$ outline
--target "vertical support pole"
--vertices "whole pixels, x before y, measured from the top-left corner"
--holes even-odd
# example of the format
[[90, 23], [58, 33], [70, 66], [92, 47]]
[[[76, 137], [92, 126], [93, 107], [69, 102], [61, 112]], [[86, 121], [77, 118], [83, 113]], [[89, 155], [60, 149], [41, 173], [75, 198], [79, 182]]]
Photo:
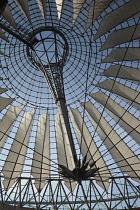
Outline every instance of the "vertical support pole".
[[70, 146], [69, 148], [71, 148], [71, 151], [68, 151], [72, 154], [70, 155], [74, 158], [71, 160], [75, 160], [73, 161], [73, 165], [75, 168], [75, 164], [77, 160], [76, 152], [74, 144], [72, 135], [70, 125], [68, 114], [68, 113], [65, 101], [64, 99], [59, 99], [57, 103], [58, 109], [59, 114], [61, 123], [63, 128], [63, 133], [65, 136], [66, 142], [67, 140], [66, 144]]
[[68, 115], [68, 111], [66, 106], [66, 102], [64, 89], [63, 78], [63, 71], [62, 73], [63, 65], [63, 61], [61, 66], [54, 65], [54, 67], [51, 67], [51, 63], [49, 63], [49, 59], [46, 51], [46, 55], [48, 60], [49, 66], [49, 70], [44, 67], [41, 61], [41, 60], [35, 51], [34, 49], [34, 51], [35, 55], [40, 65], [39, 69], [43, 74], [47, 82], [53, 97], [56, 103], [60, 117], [61, 124], [63, 125], [63, 132], [66, 138], [65, 138], [67, 142], [65, 143], [69, 145], [70, 145], [71, 150], [70, 152], [72, 157], [73, 167], [74, 169], [77, 162], [77, 157], [73, 139], [71, 131], [69, 119]]
[[130, 194], [128, 190], [128, 187], [127, 178], [125, 178], [126, 191], [127, 196], [128, 200], [128, 206], [131, 210], [132, 207], [130, 203], [130, 199], [129, 198]]
[[[120, 193], [120, 194], [125, 202], [127, 207], [128, 207], [128, 204], [125, 198], [125, 186], [124, 187], [123, 191], [124, 190], [123, 194], [121, 191], [116, 181], [115, 180], [114, 178], [114, 182], [117, 188]], [[125, 185], [125, 183], [123, 184]]]
[[1, 198], [2, 204], [4, 202], [3, 197], [2, 186], [1, 175], [0, 177], [0, 188]]
[[112, 202], [113, 192], [113, 185], [114, 179], [112, 179], [111, 182], [111, 193], [110, 198], [111, 196], [110, 201], [109, 207], [111, 210], [112, 206]]
[[91, 180], [89, 180], [90, 184], [89, 186], [90, 190], [89, 188], [90, 192], [90, 210], [91, 208], [91, 202], [92, 198], [91, 189]]
[[21, 178], [19, 176], [19, 205], [21, 208]]

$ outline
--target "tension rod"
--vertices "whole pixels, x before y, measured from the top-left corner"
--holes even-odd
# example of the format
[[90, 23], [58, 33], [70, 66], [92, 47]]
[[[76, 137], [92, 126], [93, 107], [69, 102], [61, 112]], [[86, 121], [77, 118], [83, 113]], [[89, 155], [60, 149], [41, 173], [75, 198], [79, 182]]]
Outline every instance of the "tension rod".
[[12, 31], [8, 28], [2, 24], [0, 22], [0, 28], [1, 28], [16, 38], [28, 46], [31, 47], [31, 44], [24, 39], [20, 36], [16, 34], [16, 33]]

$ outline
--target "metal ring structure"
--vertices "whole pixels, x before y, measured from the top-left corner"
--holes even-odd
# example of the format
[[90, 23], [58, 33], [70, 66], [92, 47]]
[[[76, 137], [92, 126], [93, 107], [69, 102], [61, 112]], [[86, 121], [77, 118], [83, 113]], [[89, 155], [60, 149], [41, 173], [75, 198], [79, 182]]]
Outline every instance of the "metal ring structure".
[[140, 113], [140, 38], [139, 34], [140, 30], [140, 0], [134, 0], [16, 0], [9, 0], [7, 6], [5, 2], [0, 13], [0, 123], [0, 208], [9, 207], [42, 209], [71, 209], [75, 210], [94, 209], [135, 209], [140, 208], [140, 125], [139, 121]]

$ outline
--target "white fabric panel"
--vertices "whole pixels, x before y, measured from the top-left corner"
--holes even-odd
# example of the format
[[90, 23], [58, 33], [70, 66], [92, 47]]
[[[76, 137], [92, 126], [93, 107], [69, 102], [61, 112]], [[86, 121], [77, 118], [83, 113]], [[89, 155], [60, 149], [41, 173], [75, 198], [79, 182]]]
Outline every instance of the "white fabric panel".
[[12, 125], [14, 121], [18, 116], [24, 107], [25, 106], [14, 107], [14, 106], [8, 109], [8, 110], [0, 122], [0, 149], [2, 148], [9, 132]]
[[0, 28], [0, 38], [4, 39], [5, 41], [9, 42], [8, 38], [7, 38], [4, 33]]
[[113, 65], [111, 66], [106, 70], [102, 73], [101, 74], [102, 76], [113, 77], [121, 78], [130, 80], [139, 81], [140, 81], [140, 69], [135, 68], [127, 66], [119, 65]]
[[[56, 139], [57, 149], [58, 163], [65, 166], [71, 170], [73, 170], [75, 166], [73, 160], [72, 154], [71, 153], [71, 149], [69, 143], [67, 141], [63, 132], [64, 132], [63, 127], [62, 129], [63, 125], [61, 123], [59, 113], [57, 113], [55, 117], [55, 123]], [[65, 184], [71, 192], [72, 191], [74, 190], [76, 186], [76, 182], [71, 182], [71, 183], [67, 180]]]
[[102, 62], [103, 63], [110, 62], [125, 61], [139, 61], [140, 59], [140, 48], [118, 48], [112, 51], [111, 52]]
[[5, 88], [0, 88], [0, 94], [6, 92], [8, 90]]
[[62, 132], [64, 141], [67, 146], [66, 147], [68, 150], [68, 155], [70, 159], [71, 157], [71, 168], [69, 165], [70, 169], [71, 169], [75, 167], [73, 152], [74, 152], [72, 146], [73, 148], [72, 142], [73, 144], [73, 140], [70, 128], [68, 113], [68, 110], [67, 112], [65, 101], [60, 99], [57, 103], [59, 116], [61, 127]]
[[[26, 152], [29, 138], [30, 133], [31, 129], [32, 119], [33, 119], [34, 111], [32, 111], [24, 114], [16, 135], [15, 138], [18, 141], [14, 141], [12, 145], [6, 160], [4, 166], [2, 170], [2, 172], [5, 178], [3, 183], [4, 185], [5, 190], [7, 190], [14, 184], [15, 180], [21, 173], [23, 165]], [[9, 179], [6, 179], [7, 178]]]
[[116, 26], [123, 22], [129, 18], [133, 16], [137, 13], [140, 12], [140, 1], [138, 0], [130, 0], [130, 1], [117, 9], [105, 16], [105, 17], [101, 22], [100, 26], [96, 35], [95, 38], [96, 39], [98, 38], [112, 29]]
[[[102, 157], [95, 143], [94, 142], [92, 137], [86, 125], [83, 121], [82, 117], [77, 109], [71, 109], [71, 118], [72, 122], [75, 132], [79, 144], [79, 148], [80, 146], [83, 157], [86, 155], [87, 155], [87, 162], [90, 161], [90, 162], [97, 161], [95, 166], [100, 168], [103, 167], [107, 174], [106, 177], [104, 177], [103, 172], [99, 170], [99, 174], [100, 174], [102, 178], [101, 179], [99, 175], [95, 176], [95, 180], [97, 181], [98, 185], [106, 190], [108, 189], [109, 185], [109, 178], [111, 174], [110, 173], [105, 162]], [[82, 134], [82, 139], [81, 137]]]
[[[140, 179], [136, 177], [139, 176], [140, 176], [140, 169], [138, 172], [138, 168], [140, 164], [140, 161], [130, 149], [121, 139], [115, 131], [109, 124], [105, 119], [103, 116], [102, 118], [100, 113], [95, 107], [92, 103], [88, 102], [84, 104], [86, 105], [85, 106], [86, 112], [94, 127], [97, 128], [97, 131], [100, 136], [102, 140], [105, 140], [104, 143], [110, 153], [118, 166], [119, 166], [120, 170], [125, 174], [128, 174], [131, 178], [132, 176], [134, 180], [140, 182]], [[98, 124], [98, 128], [97, 126]]]
[[14, 101], [14, 99], [12, 98], [8, 98], [0, 97], [0, 111], [7, 107], [8, 105]]
[[13, 25], [13, 28], [17, 29], [16, 26], [16, 25], [11, 12], [9, 6], [7, 5], [3, 13], [2, 12], [2, 16], [11, 24], [12, 27]]
[[101, 47], [100, 51], [103, 50], [113, 47], [117, 45], [119, 45], [126, 42], [140, 38], [140, 25], [136, 26], [133, 26], [115, 31], [110, 34], [109, 35], [103, 46]]
[[60, 117], [58, 113], [55, 118], [55, 122], [56, 136], [57, 147], [58, 157], [58, 163], [63, 165], [67, 167], [71, 170], [73, 170], [75, 166], [74, 163], [72, 154], [69, 142], [67, 140], [64, 134], [63, 125], [60, 120]]
[[42, 15], [45, 20], [46, 18], [46, 0], [36, 0], [40, 9]]
[[22, 12], [25, 16], [29, 22], [31, 22], [30, 17], [28, 6], [28, 0], [15, 0], [16, 3]]
[[[88, 29], [96, 18], [95, 15], [95, 10], [94, 5], [95, 7], [95, 1], [93, 1], [90, 6], [88, 13], [88, 19], [87, 20], [85, 29]], [[100, 15], [100, 14], [99, 13], [99, 15]]]
[[85, 1], [86, 0], [73, 0], [73, 23], [74, 23], [79, 14], [80, 11]]
[[49, 117], [47, 113], [44, 113], [44, 114], [40, 116], [38, 123], [38, 127], [37, 131], [36, 140], [34, 151], [33, 159], [32, 164], [32, 168], [31, 173], [32, 175], [35, 179], [35, 185], [38, 191], [41, 191], [45, 185], [45, 180], [47, 177], [49, 173], [50, 157], [50, 138], [49, 121]]
[[98, 17], [108, 6], [113, 0], [96, 0], [92, 2], [88, 13], [88, 18], [86, 26], [86, 30], [89, 26], [90, 28], [90, 26], [94, 20], [98, 18]]
[[124, 128], [130, 136], [132, 136], [135, 141], [140, 144], [140, 123], [138, 119], [136, 118], [122, 107], [110, 98], [108, 100], [108, 96], [103, 93], [99, 92], [98, 93], [92, 94], [89, 95], [101, 104], [107, 109], [109, 113], [118, 123], [118, 124]]
[[96, 85], [98, 87], [105, 89], [122, 97], [132, 105], [139, 109], [140, 109], [140, 96], [139, 92], [132, 89], [121, 84], [122, 83], [115, 82], [114, 84], [114, 80], [109, 79], [111, 80], [106, 80], [103, 82]]
[[63, 0], [55, 0], [56, 2], [57, 9], [58, 13], [58, 17], [60, 20], [62, 8], [63, 4]]

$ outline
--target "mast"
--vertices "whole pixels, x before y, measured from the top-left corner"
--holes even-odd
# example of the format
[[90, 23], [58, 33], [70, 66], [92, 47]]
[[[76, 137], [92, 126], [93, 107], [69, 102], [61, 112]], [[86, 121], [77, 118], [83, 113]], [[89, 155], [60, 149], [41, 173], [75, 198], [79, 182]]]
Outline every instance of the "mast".
[[[63, 67], [64, 67], [68, 52], [68, 45], [67, 41], [62, 33], [56, 29], [50, 27], [48, 28], [41, 28], [40, 31], [34, 32], [34, 38], [32, 33], [31, 37], [33, 37], [30, 41], [30, 47], [28, 44], [27, 49], [27, 54], [32, 62], [43, 74], [46, 80], [52, 95], [58, 108], [58, 112], [60, 117], [61, 124], [63, 125], [63, 131], [66, 138], [66, 144], [69, 144], [71, 149], [71, 153], [74, 161], [74, 166], [76, 163], [77, 159], [76, 152], [73, 139], [69, 120], [65, 94], [64, 88], [63, 75]], [[38, 51], [38, 47], [44, 50], [44, 54], [40, 57], [40, 52]]]

